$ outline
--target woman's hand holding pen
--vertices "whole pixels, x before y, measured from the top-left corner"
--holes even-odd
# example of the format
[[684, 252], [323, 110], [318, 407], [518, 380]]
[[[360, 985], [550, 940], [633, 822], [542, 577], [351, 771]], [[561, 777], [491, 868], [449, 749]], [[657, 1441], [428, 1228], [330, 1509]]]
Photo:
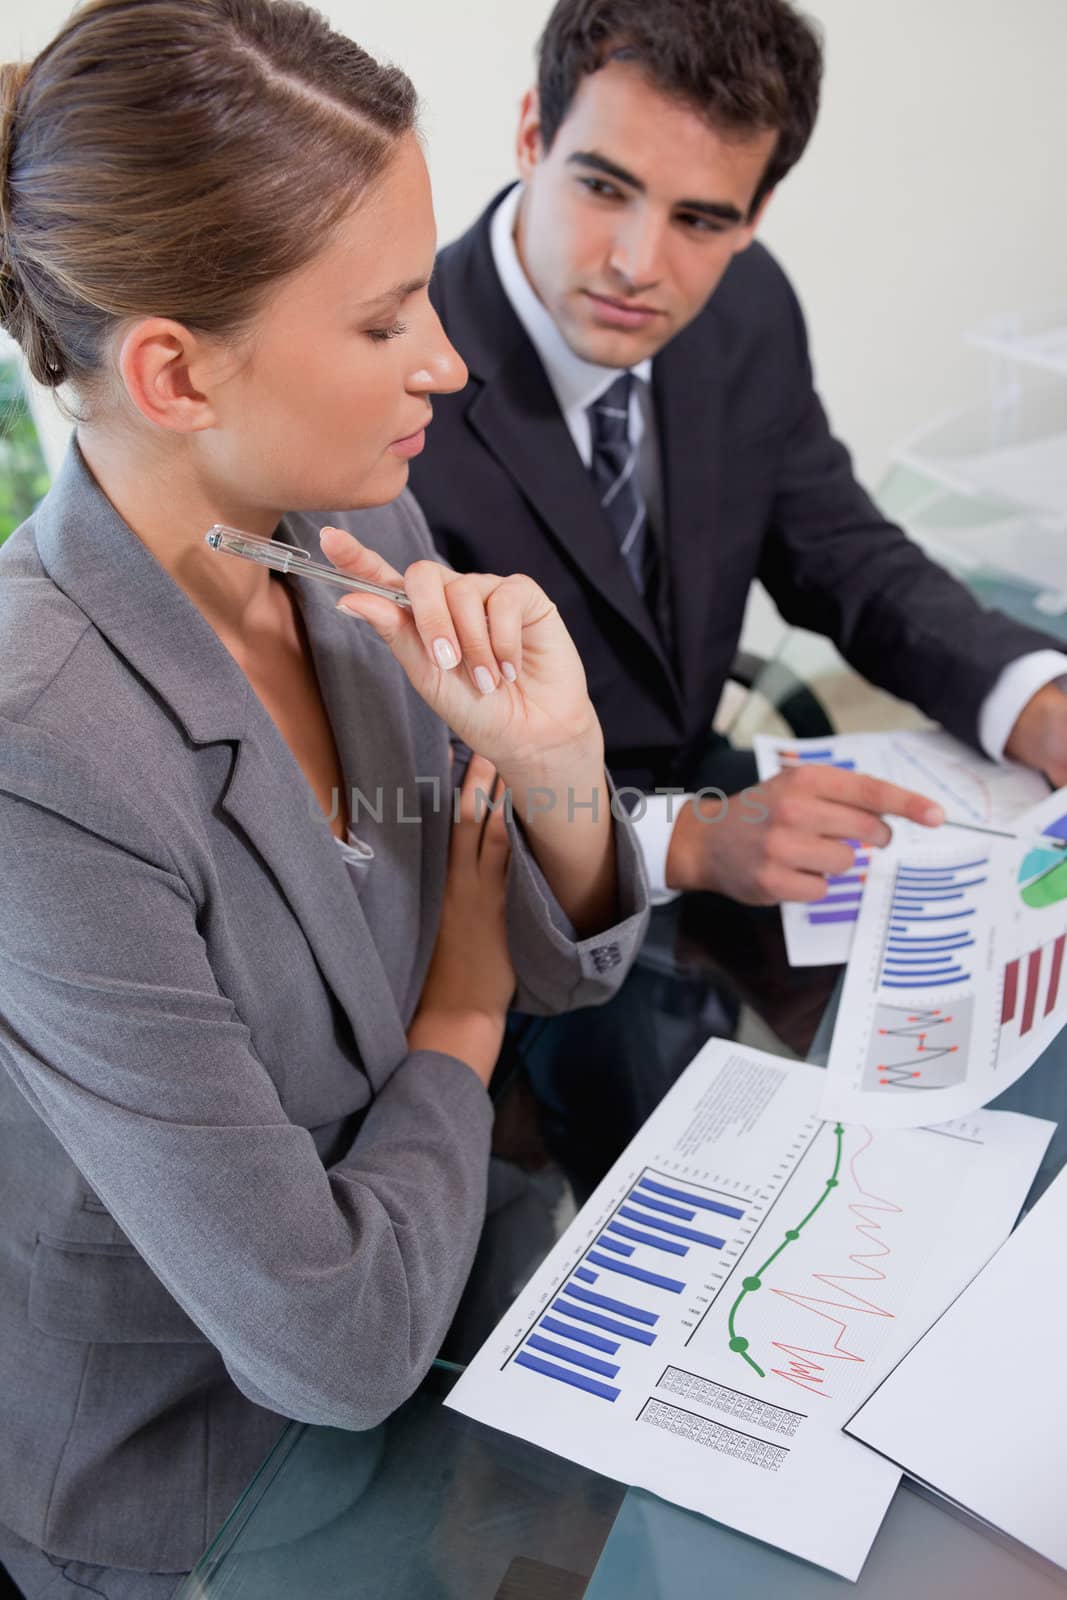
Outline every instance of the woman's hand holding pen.
[[378, 596], [351, 592], [337, 606], [369, 622], [399, 660], [414, 688], [468, 746], [491, 761], [507, 782], [520, 773], [544, 774], [557, 756], [569, 771], [578, 752], [602, 762], [602, 739], [580, 659], [554, 604], [529, 577], [458, 573], [429, 559], [411, 564], [403, 575], [344, 530], [322, 530], [322, 551], [341, 572], [387, 586], [403, 588], [412, 604], [410, 612]]
[[352, 591], [337, 606], [368, 622], [391, 650], [418, 694], [474, 752], [487, 758], [510, 791], [514, 812], [522, 821], [540, 865], [568, 917], [581, 934], [600, 930], [615, 920], [615, 867], [602, 731], [588, 693], [583, 665], [556, 607], [529, 577], [458, 573], [428, 559], [411, 564], [403, 575], [344, 530], [323, 528], [322, 553], [342, 572], [385, 586], [404, 588], [411, 610], [380, 597]]

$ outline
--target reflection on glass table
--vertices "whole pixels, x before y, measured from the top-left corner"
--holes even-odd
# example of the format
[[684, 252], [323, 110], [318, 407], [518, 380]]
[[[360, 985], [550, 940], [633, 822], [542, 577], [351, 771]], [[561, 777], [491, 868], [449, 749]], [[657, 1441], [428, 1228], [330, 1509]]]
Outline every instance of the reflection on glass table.
[[[415, 1397], [380, 1428], [360, 1435], [291, 1423], [179, 1595], [179, 1600], [276, 1600], [643, 1600], [689, 1600], [693, 1594], [715, 1594], [735, 1600], [828, 1596], [851, 1591], [846, 1582], [701, 1517], [593, 1473], [446, 1409], [442, 1402], [458, 1368], [438, 1364]], [[740, 1017], [758, 1020], [760, 1046], [825, 1064], [835, 1002], [837, 968], [789, 969], [777, 909], [749, 910], [709, 896], [690, 896], [657, 912], [656, 954], [640, 977], [650, 1024], [684, 1061], [710, 1033], [708, 1006], [732, 992]], [[1067, 1576], [1041, 1565], [1018, 1547], [1002, 1544], [968, 1520], [905, 1487], [899, 1490], [855, 1591], [862, 1600], [943, 1600], [952, 1595], [1042, 1600], [1067, 1593]], [[517, 1191], [510, 1212], [521, 1235], [520, 1249], [483, 1252], [475, 1266], [470, 1299], [486, 1333], [573, 1213], [555, 1167], [545, 1164], [521, 1094], [497, 1115]], [[1061, 1122], [1031, 1195], [1033, 1200], [1067, 1159], [1067, 1037], [1061, 1036], [1036, 1066], [996, 1103]], [[731, 731], [736, 743], [776, 727], [773, 708], [757, 688]], [[822, 641], [792, 634], [779, 654], [804, 679]], [[914, 725], [913, 710], [884, 698], [886, 725]], [[512, 1278], [501, 1301], [493, 1257], [506, 1261]]]

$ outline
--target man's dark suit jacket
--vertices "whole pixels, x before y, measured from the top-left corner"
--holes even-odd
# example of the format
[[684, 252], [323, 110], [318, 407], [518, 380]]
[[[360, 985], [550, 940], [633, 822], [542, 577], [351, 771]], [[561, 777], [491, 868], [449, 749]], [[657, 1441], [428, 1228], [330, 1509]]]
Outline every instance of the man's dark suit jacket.
[[692, 783], [736, 648], [751, 582], [762, 579], [787, 622], [828, 635], [864, 677], [921, 708], [955, 734], [976, 744], [979, 709], [1004, 666], [1020, 655], [1059, 643], [978, 606], [969, 594], [882, 516], [853, 476], [848, 452], [832, 435], [814, 387], [803, 316], [791, 285], [773, 257], [758, 244], [736, 257], [706, 308], [653, 360], [653, 393], [662, 465], [665, 527], [657, 531], [673, 616], [673, 653], [664, 648], [644, 601], [632, 583], [536, 352], [506, 298], [491, 257], [490, 220], [501, 194], [468, 232], [440, 253], [430, 292], [446, 331], [470, 369], [470, 383], [458, 394], [438, 398], [425, 452], [412, 463], [411, 483], [443, 555], [458, 569], [528, 573], [557, 604], [580, 650], [616, 779], [642, 787]]

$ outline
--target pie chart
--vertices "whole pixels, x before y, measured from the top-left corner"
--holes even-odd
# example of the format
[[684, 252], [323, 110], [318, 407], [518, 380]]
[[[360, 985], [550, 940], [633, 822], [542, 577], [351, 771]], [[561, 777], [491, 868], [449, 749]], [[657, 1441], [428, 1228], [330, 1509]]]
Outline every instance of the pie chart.
[[1044, 828], [1044, 833], [1051, 840], [1047, 849], [1039, 843], [1027, 853], [1019, 869], [1018, 879], [1022, 901], [1032, 909], [1041, 910], [1067, 899], [1067, 851], [1055, 847], [1052, 840], [1067, 839], [1067, 815]]

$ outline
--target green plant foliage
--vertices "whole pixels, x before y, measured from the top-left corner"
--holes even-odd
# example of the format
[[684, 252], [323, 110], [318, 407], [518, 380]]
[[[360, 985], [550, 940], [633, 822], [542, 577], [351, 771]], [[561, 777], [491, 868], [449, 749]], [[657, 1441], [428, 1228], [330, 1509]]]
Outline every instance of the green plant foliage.
[[49, 487], [49, 475], [36, 430], [25, 399], [18, 360], [10, 355], [0, 358], [0, 543], [32, 512]]

